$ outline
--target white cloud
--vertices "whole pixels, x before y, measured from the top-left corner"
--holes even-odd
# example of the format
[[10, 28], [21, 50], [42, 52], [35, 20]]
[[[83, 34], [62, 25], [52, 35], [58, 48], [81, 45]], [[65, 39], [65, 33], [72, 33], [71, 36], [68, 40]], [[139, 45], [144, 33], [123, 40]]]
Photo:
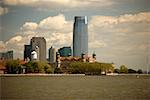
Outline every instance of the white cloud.
[[21, 36], [16, 36], [12, 38], [7, 42], [7, 44], [9, 43], [13, 44], [18, 43], [24, 38]]
[[140, 23], [145, 22], [150, 22], [150, 12], [146, 12], [148, 13], [140, 13], [132, 15], [133, 14], [126, 14], [119, 17], [118, 20], [120, 23], [126, 23], [129, 22], [127, 23], [136, 22], [142, 22]]
[[[95, 46], [100, 49], [102, 54], [103, 52], [105, 55], [106, 56], [113, 55], [114, 58], [118, 56], [132, 56], [136, 55], [140, 57], [140, 56], [147, 55], [145, 54], [149, 51], [146, 51], [146, 47], [148, 47], [147, 41], [150, 40], [150, 12], [142, 12], [144, 13], [132, 14], [127, 14], [119, 16], [93, 16], [89, 22], [89, 32], [93, 34], [92, 40], [97, 42], [94, 42], [92, 45], [92, 41], [90, 41], [91, 46]], [[103, 45], [103, 40], [104, 42], [105, 40], [104, 44], [106, 44], [107, 45], [102, 47], [101, 44], [101, 41]], [[97, 43], [97, 47], [96, 45]], [[91, 39], [91, 36], [90, 37]]]
[[101, 40], [95, 40], [90, 42], [89, 43], [89, 48], [95, 49], [98, 48], [106, 47], [107, 46], [105, 42]]
[[49, 17], [45, 19], [44, 18], [41, 22], [40, 20], [39, 27], [41, 29], [49, 30], [58, 31], [63, 31], [68, 32], [72, 30], [72, 22], [70, 21], [66, 21], [65, 16], [61, 14], [60, 14], [57, 16]]
[[115, 3], [111, 0], [3, 0], [3, 3], [7, 5], [18, 5], [33, 6], [52, 8], [61, 7], [69, 8], [84, 7], [92, 7], [92, 6], [96, 7], [100, 7], [109, 6]]
[[132, 14], [128, 14], [122, 15], [118, 17], [114, 16], [116, 17], [112, 16], [93, 16], [91, 21], [90, 22], [93, 27], [96, 27], [94, 26], [99, 27], [103, 27], [107, 26], [106, 27], [119, 24], [126, 23], [134, 23], [139, 24], [137, 23], [141, 24], [142, 22], [147, 23], [149, 23], [150, 21], [150, 12], [146, 12], [144, 13]]
[[[22, 59], [23, 55], [23, 48], [26, 38], [27, 37], [23, 38], [22, 36], [18, 35], [17, 35], [13, 37], [9, 40], [5, 42], [1, 41], [0, 42], [0, 51], [5, 52], [9, 50], [13, 50], [15, 54], [15, 57], [21, 57]], [[17, 55], [19, 56], [16, 56]]]
[[2, 41], [0, 41], [0, 50], [1, 52], [6, 50], [6, 46], [4, 42]]
[[50, 37], [47, 39], [50, 40], [46, 43], [50, 44], [48, 43], [52, 44], [47, 47], [50, 47], [52, 45], [56, 47], [57, 48], [59, 48], [65, 46], [71, 46], [72, 40], [72, 33], [65, 34], [63, 33], [52, 33]]
[[27, 30], [30, 31], [28, 30], [32, 31], [36, 30], [38, 26], [37, 23], [31, 22], [26, 22], [21, 28], [21, 30], [25, 30], [23, 31]]
[[3, 0], [3, 3], [9, 5], [26, 5], [37, 2], [38, 1], [40, 0]]
[[4, 7], [6, 8], [4, 8], [0, 6], [0, 15], [2, 15], [8, 13], [8, 8]]
[[148, 32], [150, 31], [150, 23], [149, 25], [150, 21], [150, 12], [142, 12], [144, 13], [132, 14], [127, 14], [123, 15], [116, 17], [118, 16], [113, 17], [115, 16], [93, 16], [90, 21], [89, 30], [93, 32], [94, 30], [94, 33], [98, 33], [101, 32], [99, 33], [106, 32], [107, 34], [109, 33], [113, 33], [117, 34], [120, 33], [126, 35], [123, 33], [130, 34], [136, 33], [136, 34], [140, 32], [140, 33], [143, 32], [143, 33]]

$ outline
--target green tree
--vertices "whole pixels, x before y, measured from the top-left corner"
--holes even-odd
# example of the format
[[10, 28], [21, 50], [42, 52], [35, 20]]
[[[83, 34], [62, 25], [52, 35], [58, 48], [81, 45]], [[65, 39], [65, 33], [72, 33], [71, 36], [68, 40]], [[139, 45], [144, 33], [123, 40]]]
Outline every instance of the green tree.
[[101, 71], [113, 72], [114, 68], [112, 65], [113, 64], [105, 63], [93, 63], [85, 62], [87, 63], [79, 62], [74, 62], [70, 63], [69, 67], [70, 65], [69, 69], [71, 73], [76, 74], [80, 74], [95, 75], [100, 75], [101, 73]]
[[120, 73], [120, 70], [118, 69], [114, 69], [114, 73]]
[[48, 74], [53, 73], [54, 73], [54, 68], [52, 68], [49, 64], [45, 64], [44, 67], [44, 72]]
[[121, 65], [120, 68], [120, 73], [128, 73], [128, 69], [125, 65]]
[[26, 73], [34, 73], [34, 67], [33, 66], [34, 62], [31, 61], [25, 64], [26, 68]]
[[50, 65], [45, 62], [40, 61], [36, 62], [33, 62], [32, 61], [28, 62], [26, 65], [25, 64], [26, 68], [27, 73], [53, 73], [53, 69]]
[[137, 72], [138, 74], [142, 74], [143, 73], [142, 69], [138, 69]]
[[136, 73], [136, 71], [132, 69], [128, 69], [128, 73]]
[[61, 68], [55, 68], [54, 73], [57, 74], [62, 74], [63, 72]]
[[20, 72], [20, 65], [18, 60], [9, 60], [11, 61], [7, 61], [5, 67], [6, 65], [7, 73], [12, 74], [16, 74]]

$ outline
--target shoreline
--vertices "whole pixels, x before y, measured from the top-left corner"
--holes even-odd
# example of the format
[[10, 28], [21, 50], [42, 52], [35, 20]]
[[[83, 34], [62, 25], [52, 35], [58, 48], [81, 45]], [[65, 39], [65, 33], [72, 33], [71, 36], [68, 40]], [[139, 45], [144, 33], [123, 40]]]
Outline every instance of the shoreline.
[[17, 77], [22, 76], [50, 76], [54, 77], [57, 76], [55, 77], [60, 76], [76, 76], [74, 77], [79, 76], [150, 76], [150, 74], [115, 74], [101, 75], [93, 75], [79, 74], [46, 74], [36, 73], [38, 74], [32, 73], [34, 74], [0, 74], [0, 77], [15, 77], [19, 76]]
[[36, 74], [32, 73], [34, 74], [0, 74], [0, 76], [8, 77], [6, 76], [10, 77], [8, 76], [12, 77], [15, 76], [13, 77], [20, 76], [55, 76], [53, 77], [58, 76], [87, 76], [84, 74], [42, 74], [38, 73], [40, 74]]

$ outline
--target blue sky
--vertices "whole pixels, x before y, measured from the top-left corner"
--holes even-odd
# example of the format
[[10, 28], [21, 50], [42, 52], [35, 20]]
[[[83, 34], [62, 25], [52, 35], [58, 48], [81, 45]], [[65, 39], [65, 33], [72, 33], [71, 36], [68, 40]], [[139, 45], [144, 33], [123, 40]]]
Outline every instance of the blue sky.
[[126, 65], [127, 67], [132, 68], [138, 69], [139, 68], [146, 69], [147, 63], [147, 58], [150, 51], [147, 49], [150, 44], [149, 42], [150, 38], [150, 0], [2, 0], [0, 3], [1, 4], [0, 11], [0, 51], [15, 50], [15, 58], [23, 58], [23, 49], [24, 44], [29, 44], [30, 39], [34, 36], [45, 36], [47, 43], [47, 49], [53, 45], [54, 47], [59, 48], [63, 46], [72, 46], [72, 34], [73, 22], [74, 16], [78, 16], [80, 15], [84, 16], [88, 16], [89, 36], [89, 54], [92, 54], [94, 51], [97, 55], [97, 60], [103, 62], [114, 62], [118, 66], [122, 64]]

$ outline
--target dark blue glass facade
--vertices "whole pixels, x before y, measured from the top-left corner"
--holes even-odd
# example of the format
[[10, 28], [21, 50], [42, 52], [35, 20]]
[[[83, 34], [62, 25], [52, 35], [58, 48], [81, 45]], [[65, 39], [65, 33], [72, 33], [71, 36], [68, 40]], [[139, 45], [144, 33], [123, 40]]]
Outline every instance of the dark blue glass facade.
[[74, 22], [73, 37], [73, 56], [76, 57], [81, 57], [81, 54], [83, 54], [87, 55], [88, 53], [88, 26], [87, 17], [85, 16], [76, 16]]
[[61, 48], [57, 51], [59, 52], [61, 57], [68, 57], [72, 55], [71, 47], [65, 47]]

